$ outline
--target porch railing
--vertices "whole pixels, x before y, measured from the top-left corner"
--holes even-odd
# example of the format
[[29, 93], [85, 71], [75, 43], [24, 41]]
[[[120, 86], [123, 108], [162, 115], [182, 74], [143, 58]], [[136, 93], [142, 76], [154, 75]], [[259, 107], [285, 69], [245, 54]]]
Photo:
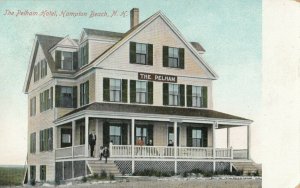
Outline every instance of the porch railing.
[[67, 158], [72, 158], [73, 156], [72, 149], [72, 145], [71, 147], [59, 148], [56, 149], [55, 154], [56, 159]]
[[[162, 146], [134, 146], [134, 157], [142, 157], [165, 158], [171, 158], [175, 157], [175, 149], [174, 147]], [[211, 147], [177, 147], [177, 158], [189, 158], [196, 159], [200, 158], [207, 159], [212, 159], [213, 157], [213, 148]], [[130, 145], [111, 145], [110, 147], [110, 151], [111, 157], [131, 157], [132, 155], [132, 146]], [[232, 157], [232, 149], [230, 148], [216, 148], [216, 154], [215, 158], [231, 159]]]
[[246, 149], [234, 149], [233, 152], [233, 159], [247, 159], [248, 157], [248, 150]]
[[81, 157], [85, 156], [85, 146], [83, 145], [79, 145], [77, 146], [73, 146], [61, 148], [57, 148], [55, 152], [55, 155], [56, 159], [70, 158], [77, 157]]
[[177, 148], [178, 152], [178, 158], [213, 158], [213, 148], [209, 147], [179, 147]]

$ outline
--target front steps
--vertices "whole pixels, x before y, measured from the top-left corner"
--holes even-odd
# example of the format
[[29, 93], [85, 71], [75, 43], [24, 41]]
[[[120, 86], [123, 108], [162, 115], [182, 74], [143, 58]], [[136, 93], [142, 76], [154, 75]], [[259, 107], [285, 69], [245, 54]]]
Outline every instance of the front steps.
[[243, 174], [244, 176], [257, 174], [258, 171], [258, 175], [261, 176], [262, 174], [262, 169], [261, 165], [256, 164], [252, 161], [250, 162], [233, 162], [232, 165], [235, 170], [239, 171], [243, 171]]
[[96, 174], [100, 175], [102, 171], [102, 170], [106, 172], [109, 176], [110, 173], [114, 175], [115, 176], [121, 176], [121, 174], [118, 168], [114, 162], [115, 161], [112, 161], [108, 160], [106, 164], [105, 161], [106, 160], [99, 161], [101, 160], [88, 160], [88, 164], [90, 168], [92, 174]]

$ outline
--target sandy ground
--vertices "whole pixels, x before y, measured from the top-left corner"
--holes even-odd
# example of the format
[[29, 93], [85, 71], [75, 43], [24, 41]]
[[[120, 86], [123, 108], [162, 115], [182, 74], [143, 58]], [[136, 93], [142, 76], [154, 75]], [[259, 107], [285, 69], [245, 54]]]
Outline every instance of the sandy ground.
[[153, 181], [146, 181], [124, 182], [118, 182], [109, 184], [105, 183], [99, 184], [83, 184], [74, 186], [74, 185], [71, 187], [78, 187], [83, 188], [88, 187], [92, 187], [111, 188], [138, 188], [136, 187], [143, 188], [161, 188], [159, 187], [166, 188], [261, 188], [262, 184], [261, 179], [257, 179], [235, 180], [217, 180], [214, 179], [210, 180], [178, 180], [174, 181], [170, 180], [159, 181], [161, 180]]

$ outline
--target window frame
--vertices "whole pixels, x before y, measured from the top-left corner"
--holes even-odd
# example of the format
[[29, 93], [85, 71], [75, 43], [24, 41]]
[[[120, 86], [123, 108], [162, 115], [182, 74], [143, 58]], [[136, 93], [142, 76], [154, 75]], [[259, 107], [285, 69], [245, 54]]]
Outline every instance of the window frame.
[[36, 153], [36, 132], [34, 132], [30, 134], [30, 153]]
[[[122, 138], [123, 140], [122, 135], [122, 126], [118, 124], [110, 124], [109, 127], [109, 137], [110, 141], [112, 140], [115, 145], [122, 145]], [[119, 135], [115, 134], [111, 134], [112, 127], [118, 128], [119, 130]], [[116, 143], [115, 140], [117, 139], [115, 139], [116, 137], [119, 141], [119, 143]]]
[[[73, 66], [74, 62], [73, 55], [74, 52], [65, 51], [61, 51], [61, 59], [60, 66], [61, 70], [69, 71], [73, 71]], [[65, 61], [64, 57], [65, 59], [64, 54], [65, 53], [71, 54], [71, 67], [70, 65], [71, 69], [65, 69], [64, 66]]]
[[[135, 50], [136, 62], [134, 63], [138, 64], [147, 65], [148, 55], [148, 44], [142, 43], [136, 43], [136, 52]], [[138, 57], [144, 57], [144, 63], [141, 62], [143, 61], [138, 62]], [[145, 51], [143, 54], [143, 45], [145, 47]], [[138, 46], [142, 47], [141, 48], [141, 49], [139, 52]], [[141, 58], [140, 59], [141, 61]]]
[[31, 98], [30, 101], [30, 116], [35, 116], [36, 114], [36, 96], [35, 96]]
[[[192, 89], [192, 107], [203, 107], [203, 99], [202, 86], [194, 86], [193, 84]], [[196, 92], [193, 91], [196, 90]], [[198, 101], [199, 103], [199, 104], [197, 103]], [[194, 102], [195, 100], [195, 104]]]
[[[148, 104], [148, 82], [146, 81], [137, 80], [136, 83], [136, 103], [144, 104]], [[144, 95], [145, 99], [145, 101], [141, 101], [142, 95]], [[143, 84], [145, 88], [139, 87], [137, 87], [142, 85], [140, 84]], [[144, 89], [145, 89], [145, 91], [141, 91]]]
[[[180, 106], [180, 85], [178, 84], [169, 83], [168, 86], [169, 90], [168, 88], [168, 105], [173, 106]], [[174, 86], [178, 87], [177, 88], [177, 95], [174, 91], [175, 87]], [[173, 91], [170, 90], [172, 89]], [[177, 101], [176, 99], [177, 97]], [[176, 103], [178, 104], [175, 104]]]
[[[172, 47], [168, 47], [168, 67], [175, 68], [180, 68], [180, 64], [179, 53], [179, 48]], [[175, 63], [172, 61], [176, 61], [176, 65], [174, 66], [175, 65], [171, 65], [171, 62], [173, 63]], [[177, 51], [176, 56], [174, 52]], [[170, 54], [170, 52], [171, 51], [174, 53]], [[170, 63], [170, 59], [171, 61]]]
[[[74, 96], [73, 87], [71, 86], [61, 86], [60, 94], [59, 98], [60, 96], [61, 101], [60, 103], [61, 107], [66, 108], [74, 108], [73, 100]], [[64, 101], [66, 101], [65, 98], [66, 97], [62, 94], [70, 94], [70, 93], [65, 92], [65, 93], [62, 91], [65, 90], [69, 92], [71, 91], [71, 93], [70, 99], [71, 105], [66, 104]]]
[[[113, 102], [122, 102], [122, 79], [109, 78], [109, 89], [110, 95], [109, 93], [110, 100], [108, 101]], [[112, 81], [115, 85], [116, 81], [119, 81], [119, 86], [112, 86]], [[119, 92], [119, 100], [116, 100], [117, 92]], [[111, 88], [113, 87], [118, 87], [117, 89]]]
[[89, 81], [87, 81], [85, 82], [80, 84], [80, 106], [87, 105], [89, 102]]
[[[47, 175], [46, 171], [47, 167], [46, 169], [46, 165], [40, 165], [40, 181], [46, 181], [46, 173]], [[45, 173], [42, 173], [43, 172]]]

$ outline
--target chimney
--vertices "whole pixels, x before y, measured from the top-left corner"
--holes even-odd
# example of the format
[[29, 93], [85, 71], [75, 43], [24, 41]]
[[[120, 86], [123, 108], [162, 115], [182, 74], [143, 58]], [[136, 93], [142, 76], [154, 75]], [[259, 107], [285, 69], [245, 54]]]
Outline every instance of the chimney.
[[139, 24], [139, 9], [137, 8], [133, 8], [132, 10], [131, 8], [130, 15], [130, 28], [132, 28]]

